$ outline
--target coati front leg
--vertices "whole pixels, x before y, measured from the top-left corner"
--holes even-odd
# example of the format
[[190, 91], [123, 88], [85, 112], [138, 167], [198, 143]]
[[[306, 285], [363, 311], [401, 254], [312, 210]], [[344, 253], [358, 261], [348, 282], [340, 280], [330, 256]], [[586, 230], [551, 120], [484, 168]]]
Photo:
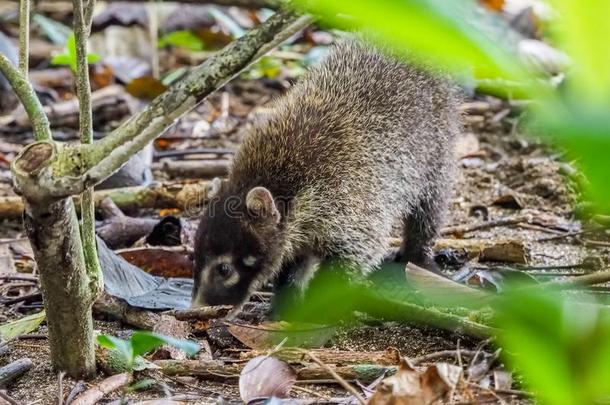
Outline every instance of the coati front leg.
[[272, 301], [272, 317], [277, 318], [287, 311], [302, 303], [305, 292], [319, 265], [320, 261], [316, 256], [308, 254], [303, 254], [295, 257], [291, 260], [283, 263], [274, 285], [274, 295]]

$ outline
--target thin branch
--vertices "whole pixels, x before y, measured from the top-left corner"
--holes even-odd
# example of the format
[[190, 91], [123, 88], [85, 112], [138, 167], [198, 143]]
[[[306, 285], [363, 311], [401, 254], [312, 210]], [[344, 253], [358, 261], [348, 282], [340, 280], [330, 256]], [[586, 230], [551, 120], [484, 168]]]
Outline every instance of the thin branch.
[[86, 7], [85, 5], [84, 14], [84, 22], [87, 32], [87, 37], [88, 35], [89, 37], [91, 28], [93, 16], [94, 8], [95, 10], [96, 0], [88, 0]]
[[28, 78], [29, 62], [29, 42], [30, 20], [30, 0], [20, 0], [20, 11], [19, 44], [19, 69], [24, 77]]
[[102, 181], [118, 169], [134, 154], [158, 136], [178, 118], [194, 107], [207, 96], [223, 85], [251, 63], [260, 53], [261, 49], [271, 49], [267, 43], [277, 44], [309, 24], [309, 18], [301, 18], [289, 11], [279, 11], [258, 27], [252, 30], [226, 47], [194, 69], [189, 75], [151, 102], [146, 108], [123, 124], [115, 131], [93, 145], [83, 145], [78, 152], [92, 166], [80, 177], [68, 179], [57, 178], [55, 182], [54, 194], [72, 195], [80, 193], [86, 188]]
[[33, 89], [27, 79], [11, 62], [4, 54], [0, 53], [0, 70], [8, 81], [23, 105], [27, 114], [31, 121], [35, 139], [38, 141], [51, 140], [51, 131], [49, 122], [42, 106]]
[[[79, 127], [81, 144], [93, 144], [93, 139], [91, 92], [87, 51], [88, 51], [87, 42], [90, 30], [90, 22], [92, 17], [95, 0], [89, 0], [85, 9], [82, 0], [73, 0], [73, 8], [74, 18], [73, 29], [75, 36], [77, 70], [76, 75], [76, 84], [79, 103]], [[92, 293], [97, 294], [96, 287], [100, 285], [101, 269], [97, 253], [95, 231], [95, 215], [93, 191], [93, 187], [89, 187], [83, 191], [81, 203], [81, 236], [87, 271], [92, 280]]]

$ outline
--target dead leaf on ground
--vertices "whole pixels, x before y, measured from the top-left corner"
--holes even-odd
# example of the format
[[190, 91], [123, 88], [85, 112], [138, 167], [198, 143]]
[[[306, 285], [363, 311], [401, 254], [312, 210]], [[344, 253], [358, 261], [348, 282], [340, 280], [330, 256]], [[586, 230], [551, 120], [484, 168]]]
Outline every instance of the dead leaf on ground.
[[126, 249], [116, 252], [130, 263], [136, 266], [150, 274], [166, 278], [191, 278], [193, 275], [193, 263], [189, 257], [184, 253], [162, 248], [155, 248], [146, 247], [142, 248]]
[[383, 380], [370, 400], [368, 405], [382, 405], [389, 404], [412, 405], [437, 404], [448, 400], [450, 394], [456, 387], [462, 377], [462, 369], [457, 366], [445, 363], [437, 363], [429, 367], [422, 372], [418, 371], [405, 359], [402, 359], [398, 372], [394, 375]]
[[249, 361], [244, 367], [240, 374], [239, 383], [239, 390], [242, 400], [247, 403], [256, 398], [263, 398], [272, 397], [285, 398], [289, 397], [290, 391], [297, 378], [297, 373], [288, 363], [270, 356], [258, 356]]

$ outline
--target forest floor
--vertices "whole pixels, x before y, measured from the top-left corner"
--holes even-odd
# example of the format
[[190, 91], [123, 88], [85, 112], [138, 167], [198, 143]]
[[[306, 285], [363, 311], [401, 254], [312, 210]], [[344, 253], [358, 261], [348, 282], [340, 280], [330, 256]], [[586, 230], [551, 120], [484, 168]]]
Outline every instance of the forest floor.
[[[448, 276], [462, 275], [458, 281], [495, 291], [502, 288], [505, 278], [518, 274], [541, 282], [554, 278], [568, 278], [602, 268], [610, 250], [605, 234], [575, 218], [581, 206], [574, 188], [575, 169], [556, 151], [522, 133], [524, 117], [519, 104], [486, 96], [467, 96], [462, 104], [465, 126], [457, 150], [458, 171], [446, 223], [447, 227], [497, 222], [495, 226], [443, 235], [443, 240], [451, 241], [437, 249], [437, 259]], [[154, 143], [153, 175], [156, 182], [187, 183], [202, 179], [169, 172], [163, 162], [215, 162], [228, 163], [232, 154], [206, 153], [167, 157], [167, 152], [203, 148], [236, 150], [257, 113], [264, 113], [270, 101], [288, 89], [300, 73], [291, 67], [312, 49], [311, 36], [324, 36], [324, 45], [314, 43], [314, 47], [325, 47], [330, 40], [325, 32], [309, 31], [309, 37], [275, 54], [280, 72], [272, 78], [259, 78], [243, 75], [224, 87], [179, 121]], [[365, 319], [355, 327], [340, 326], [323, 344], [324, 349], [361, 353], [393, 350], [410, 359], [433, 354], [429, 359], [421, 359], [419, 367], [441, 360], [463, 367], [474, 388], [460, 388], [461, 403], [475, 402], [522, 403], [530, 398], [515, 376], [515, 383], [503, 388], [496, 382], [497, 372], [509, 368], [499, 359], [491, 360], [482, 372], [475, 373], [472, 367], [484, 361], [464, 361], [458, 356], [433, 356], [442, 351], [479, 351], [490, 357], [495, 350], [493, 344], [482, 345], [481, 340], [463, 333], [403, 322], [385, 322]], [[6, 323], [40, 311], [42, 304], [38, 288], [35, 265], [19, 218], [0, 219], [0, 323]], [[68, 396], [78, 382], [57, 374], [51, 367], [45, 322], [4, 344], [8, 349], [0, 354], [0, 366], [25, 357], [33, 361], [32, 369], [7, 387], [7, 395], [21, 403], [53, 404]], [[168, 376], [157, 370], [145, 370], [140, 375], [153, 378], [157, 383], [150, 389], [124, 394], [131, 401], [164, 398], [195, 403], [217, 402], [220, 397], [229, 402], [240, 401], [237, 376], [194, 377], [190, 376]], [[228, 343], [206, 332], [207, 326], [198, 325], [191, 337], [202, 345], [210, 359], [240, 362], [240, 355], [252, 347], [230, 335]], [[0, 141], [0, 198], [14, 196], [8, 164], [22, 145], [30, 141], [29, 134], [12, 125]], [[303, 382], [291, 392], [294, 397], [312, 399], [329, 398], [348, 398], [346, 404], [355, 401], [335, 380]], [[95, 312], [95, 331], [126, 338], [135, 328]], [[147, 208], [128, 211], [129, 216], [158, 219], [170, 215], [186, 219], [188, 215], [177, 209]], [[116, 126], [122, 117], [107, 107], [108, 116], [95, 124], [100, 133]], [[450, 240], [466, 240], [478, 247], [480, 243], [501, 245], [494, 254], [479, 247], [463, 250]], [[69, 125], [57, 129], [67, 137], [75, 132]], [[119, 390], [104, 397], [105, 401], [119, 400]], [[97, 379], [86, 383], [92, 387], [108, 376], [101, 372]], [[594, 291], [603, 299], [610, 290], [599, 287]], [[10, 108], [0, 115], [15, 116]], [[508, 240], [512, 249], [501, 247]], [[177, 62], [164, 60], [165, 65]], [[137, 101], [138, 109], [145, 102]], [[514, 221], [496, 222], [507, 218]]]

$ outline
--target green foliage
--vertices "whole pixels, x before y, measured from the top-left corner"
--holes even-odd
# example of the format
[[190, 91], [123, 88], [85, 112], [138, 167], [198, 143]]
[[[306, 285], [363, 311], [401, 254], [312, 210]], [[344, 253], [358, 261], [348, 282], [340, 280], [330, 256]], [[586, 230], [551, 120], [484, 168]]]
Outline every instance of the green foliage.
[[143, 331], [135, 331], [129, 340], [125, 340], [115, 337], [107, 335], [98, 335], [97, 340], [101, 346], [116, 351], [123, 359], [127, 365], [128, 370], [132, 370], [137, 358], [165, 344], [179, 348], [189, 355], [195, 355], [200, 349], [199, 345], [191, 341], [178, 339], [172, 337], [166, 336], [151, 332]]
[[501, 296], [494, 307], [501, 330], [498, 341], [512, 356], [508, 358], [523, 374], [528, 384], [544, 403], [555, 405], [584, 404], [595, 403], [610, 395], [610, 387], [607, 383], [610, 378], [610, 314], [606, 308], [586, 301], [591, 301], [582, 297], [565, 297], [557, 293], [526, 288], [509, 292]]
[[[70, 33], [68, 37], [66, 42], [66, 46], [63, 53], [55, 55], [51, 60], [51, 64], [57, 66], [69, 66], [73, 72], [76, 72], [77, 67], [76, 46], [75, 38], [74, 33]], [[90, 65], [100, 60], [100, 55], [93, 53], [87, 53], [87, 60]]]
[[193, 51], [199, 51], [203, 50], [205, 45], [201, 39], [190, 31], [186, 31], [174, 31], [170, 33], [166, 34], [159, 38], [158, 45], [161, 48], [169, 46], [181, 47]]

